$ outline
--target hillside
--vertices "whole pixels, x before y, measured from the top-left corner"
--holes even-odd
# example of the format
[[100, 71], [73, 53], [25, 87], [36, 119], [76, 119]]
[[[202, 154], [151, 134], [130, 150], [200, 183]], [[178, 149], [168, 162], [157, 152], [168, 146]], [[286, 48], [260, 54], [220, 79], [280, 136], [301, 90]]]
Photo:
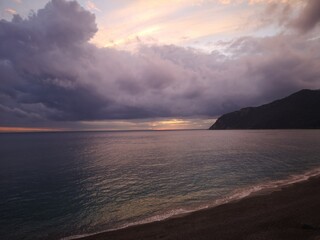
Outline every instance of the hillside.
[[320, 129], [320, 90], [308, 90], [304, 89], [284, 98], [258, 107], [249, 107], [233, 112], [222, 115], [209, 129], [211, 130], [230, 129]]

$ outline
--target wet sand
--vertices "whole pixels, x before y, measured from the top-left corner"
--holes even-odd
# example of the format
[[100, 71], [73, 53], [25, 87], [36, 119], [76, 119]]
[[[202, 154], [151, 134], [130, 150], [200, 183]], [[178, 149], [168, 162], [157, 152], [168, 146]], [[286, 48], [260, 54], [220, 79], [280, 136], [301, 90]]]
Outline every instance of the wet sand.
[[255, 240], [270, 240], [283, 239], [298, 240], [316, 239], [320, 240], [320, 177], [288, 186], [268, 194], [250, 196], [236, 202], [229, 203], [212, 208], [191, 213], [183, 216], [172, 218], [162, 221], [145, 224], [114, 231], [106, 232], [82, 238], [82, 240], [100, 240], [104, 239], [113, 240], [152, 240], [157, 239], [166, 240], [170, 239], [193, 240], [215, 239], [220, 240], [238, 240], [242, 239]]

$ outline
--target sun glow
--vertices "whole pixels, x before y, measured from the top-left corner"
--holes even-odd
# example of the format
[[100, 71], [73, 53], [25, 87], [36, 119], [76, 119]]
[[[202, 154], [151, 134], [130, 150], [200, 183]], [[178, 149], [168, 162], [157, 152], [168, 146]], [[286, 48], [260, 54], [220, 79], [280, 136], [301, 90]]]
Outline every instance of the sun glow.
[[0, 133], [14, 132], [18, 133], [19, 132], [49, 132], [58, 131], [62, 131], [62, 129], [46, 128], [39, 128], [17, 127], [0, 127]]
[[153, 122], [150, 124], [153, 130], [165, 130], [182, 129], [186, 129], [190, 128], [191, 125], [192, 127], [192, 122], [188, 120], [178, 119], [171, 119], [167, 120], [162, 120]]

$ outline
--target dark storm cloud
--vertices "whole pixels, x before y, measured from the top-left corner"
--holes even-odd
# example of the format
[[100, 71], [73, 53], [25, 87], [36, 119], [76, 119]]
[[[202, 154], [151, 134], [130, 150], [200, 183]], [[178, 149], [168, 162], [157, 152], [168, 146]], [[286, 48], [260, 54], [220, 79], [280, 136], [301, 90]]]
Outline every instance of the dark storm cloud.
[[0, 74], [1, 78], [0, 93], [0, 124], [10, 125], [34, 122], [39, 123], [46, 121], [74, 121], [89, 120], [195, 116], [199, 115], [214, 116], [246, 106], [258, 105], [293, 92], [302, 88], [320, 88], [319, 41], [309, 41], [302, 36], [290, 35], [280, 35], [272, 37], [260, 38], [247, 37], [224, 43], [226, 55], [216, 52], [205, 54], [195, 50], [174, 46], [142, 46], [136, 54], [108, 48], [98, 48], [88, 42], [97, 30], [94, 15], [86, 11], [76, 3], [63, 0], [52, 0], [45, 7], [25, 20], [16, 15], [12, 21], [0, 20]]
[[303, 32], [307, 32], [313, 29], [320, 21], [320, 1], [318, 0], [308, 0], [306, 5], [305, 7], [300, 14], [298, 18], [294, 21], [293, 22], [293, 26], [297, 28], [301, 31]]

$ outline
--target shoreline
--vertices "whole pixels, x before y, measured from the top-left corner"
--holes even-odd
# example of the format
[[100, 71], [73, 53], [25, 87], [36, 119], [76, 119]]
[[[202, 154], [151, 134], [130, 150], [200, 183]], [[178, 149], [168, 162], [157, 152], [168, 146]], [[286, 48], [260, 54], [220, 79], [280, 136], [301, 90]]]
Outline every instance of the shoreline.
[[[133, 239], [307, 239], [310, 237], [320, 236], [320, 189], [316, 186], [320, 186], [320, 177], [318, 173], [319, 169], [309, 171], [309, 175], [299, 175], [302, 179], [289, 178], [284, 183], [280, 184], [281, 181], [273, 181], [275, 185], [265, 186], [260, 189], [250, 192], [245, 196], [233, 199], [214, 206], [171, 216], [162, 220], [128, 226], [123, 228], [85, 235], [71, 236], [63, 239], [95, 240], [106, 239], [124, 239], [128, 240]], [[297, 211], [301, 214], [296, 215]]]

